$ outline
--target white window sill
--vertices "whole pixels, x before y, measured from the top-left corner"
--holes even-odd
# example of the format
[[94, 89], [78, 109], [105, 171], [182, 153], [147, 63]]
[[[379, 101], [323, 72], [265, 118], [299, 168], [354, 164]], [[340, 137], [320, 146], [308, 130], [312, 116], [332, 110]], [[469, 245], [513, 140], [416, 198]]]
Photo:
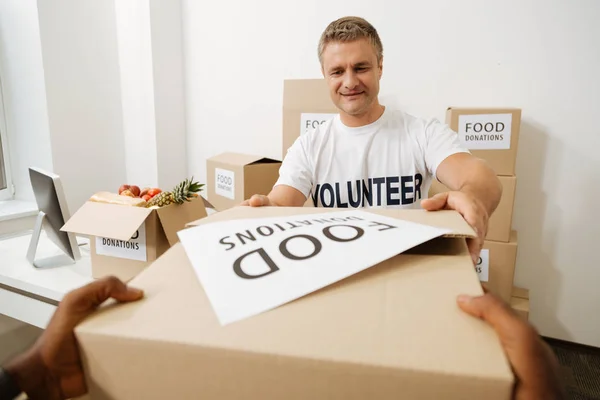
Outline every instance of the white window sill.
[[36, 203], [34, 202], [18, 200], [7, 200], [5, 201], [0, 201], [0, 222], [15, 219], [27, 217], [34, 216], [38, 214], [38, 208]]

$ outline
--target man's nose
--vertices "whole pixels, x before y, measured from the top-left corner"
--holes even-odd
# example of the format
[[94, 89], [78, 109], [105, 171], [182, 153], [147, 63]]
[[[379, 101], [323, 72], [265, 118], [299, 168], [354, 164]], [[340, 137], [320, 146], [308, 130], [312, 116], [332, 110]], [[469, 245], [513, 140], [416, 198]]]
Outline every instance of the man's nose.
[[345, 74], [344, 83], [345, 88], [351, 90], [355, 89], [358, 85], [359, 82], [355, 72], [351, 70]]

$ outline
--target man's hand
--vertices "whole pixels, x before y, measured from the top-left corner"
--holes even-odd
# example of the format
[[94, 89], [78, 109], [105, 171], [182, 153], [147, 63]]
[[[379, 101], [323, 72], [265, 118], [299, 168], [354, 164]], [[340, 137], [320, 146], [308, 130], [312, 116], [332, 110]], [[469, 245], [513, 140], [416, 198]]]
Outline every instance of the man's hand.
[[290, 186], [284, 185], [277, 185], [271, 191], [268, 196], [255, 194], [249, 199], [241, 203], [240, 206], [262, 207], [271, 206], [298, 207], [303, 206], [307, 199], [300, 191]]
[[469, 251], [475, 265], [477, 262], [487, 233], [489, 217], [488, 213], [482, 203], [473, 196], [465, 192], [453, 191], [438, 194], [428, 199], [422, 200], [421, 205], [425, 210], [432, 211], [447, 209], [455, 210], [460, 213], [468, 224], [476, 231], [477, 238], [468, 240]]
[[564, 398], [564, 390], [560, 380], [557, 360], [550, 348], [539, 336], [536, 330], [531, 325], [521, 318], [506, 304], [490, 293], [479, 297], [459, 296], [457, 300], [459, 307], [468, 314], [481, 319], [491, 326], [496, 332], [499, 338], [516, 377], [516, 382], [513, 399], [536, 399], [555, 400]]
[[253, 195], [251, 198], [244, 201], [239, 205], [243, 206], [258, 207], [275, 206], [271, 201], [268, 196], [262, 195]]
[[74, 328], [97, 309], [107, 299], [112, 298], [120, 302], [129, 302], [141, 299], [144, 295], [141, 290], [128, 287], [115, 277], [108, 277], [91, 283], [67, 294], [59, 304], [46, 329], [32, 348], [9, 364], [5, 369], [14, 380], [21, 390], [27, 394], [30, 399], [65, 399], [81, 396], [87, 392], [81, 361], [74, 333]]

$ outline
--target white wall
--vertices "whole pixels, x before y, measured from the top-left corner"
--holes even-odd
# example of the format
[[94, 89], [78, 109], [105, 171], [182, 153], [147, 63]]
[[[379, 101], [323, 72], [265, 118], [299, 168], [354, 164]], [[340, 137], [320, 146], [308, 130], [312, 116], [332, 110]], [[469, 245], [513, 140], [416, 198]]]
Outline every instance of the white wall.
[[43, 67], [36, 0], [7, 0], [0, 2], [0, 72], [2, 79], [8, 136], [11, 153], [20, 155], [10, 157], [13, 182], [16, 188], [16, 198], [24, 200], [33, 200], [33, 194], [29, 182], [28, 167], [35, 166], [49, 170], [53, 168], [51, 151]]
[[381, 97], [384, 103], [423, 116], [443, 117], [447, 106], [515, 106], [524, 109], [517, 175], [518, 182], [514, 225], [521, 237], [515, 283], [531, 289], [531, 320], [546, 335], [600, 347], [600, 268], [595, 256], [595, 239], [600, 238], [600, 212], [594, 203], [600, 196], [600, 129], [596, 121], [600, 103], [600, 24], [600, 3], [593, 0], [539, 2], [511, 0], [500, 2], [463, 1], [369, 1], [350, 0], [343, 2], [309, 0], [248, 2], [239, 0], [207, 4], [190, 0], [183, 1], [189, 173], [205, 178], [205, 158], [226, 150], [281, 157], [282, 79], [321, 77], [315, 49], [321, 32], [331, 20], [346, 15], [360, 15], [371, 21], [378, 29], [383, 40], [385, 57]]
[[115, 7], [121, 90], [121, 95], [123, 111], [123, 130], [126, 152], [127, 183], [137, 185], [141, 187], [157, 185], [158, 175], [156, 157], [156, 132], [155, 125], [152, 54], [150, 31], [150, 13], [148, 1], [114, 1]]
[[94, 193], [103, 190], [116, 191], [126, 178], [125, 153], [137, 149], [124, 147], [120, 78], [114, 3], [109, 1], [92, 2], [73, 0], [51, 2], [39, 0], [38, 6], [47, 100], [54, 168], [55, 172], [61, 176], [70, 208], [72, 213]]

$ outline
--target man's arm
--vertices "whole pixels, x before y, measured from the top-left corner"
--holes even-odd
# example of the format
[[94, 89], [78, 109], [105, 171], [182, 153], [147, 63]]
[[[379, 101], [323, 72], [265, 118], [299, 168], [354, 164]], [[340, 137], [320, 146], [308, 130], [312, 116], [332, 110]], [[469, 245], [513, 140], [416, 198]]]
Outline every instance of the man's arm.
[[46, 329], [31, 348], [8, 363], [4, 368], [4, 377], [0, 372], [0, 378], [5, 381], [0, 383], [0, 400], [11, 399], [15, 392], [24, 393], [31, 399], [59, 400], [81, 396], [87, 392], [81, 360], [74, 332], [74, 328], [97, 309], [109, 297], [121, 302], [131, 302], [143, 298], [143, 291], [127, 286], [116, 277], [107, 277], [93, 282], [67, 294], [59, 304]]
[[486, 162], [467, 153], [457, 153], [445, 159], [439, 166], [437, 170], [437, 178], [452, 191], [459, 191], [471, 195], [481, 203], [487, 212], [488, 216], [492, 215], [499, 203], [502, 193], [502, 186], [494, 171], [490, 168]]
[[499, 180], [493, 170], [488, 166], [486, 162], [467, 153], [456, 153], [443, 160], [437, 168], [437, 178], [451, 190], [449, 192], [439, 193], [431, 198], [422, 201], [422, 207], [427, 210], [432, 211], [443, 209], [453, 209], [460, 213], [463, 217], [475, 230], [478, 237], [468, 242], [470, 252], [475, 264], [477, 261], [487, 234], [489, 218], [496, 208], [502, 195], [502, 188]]

